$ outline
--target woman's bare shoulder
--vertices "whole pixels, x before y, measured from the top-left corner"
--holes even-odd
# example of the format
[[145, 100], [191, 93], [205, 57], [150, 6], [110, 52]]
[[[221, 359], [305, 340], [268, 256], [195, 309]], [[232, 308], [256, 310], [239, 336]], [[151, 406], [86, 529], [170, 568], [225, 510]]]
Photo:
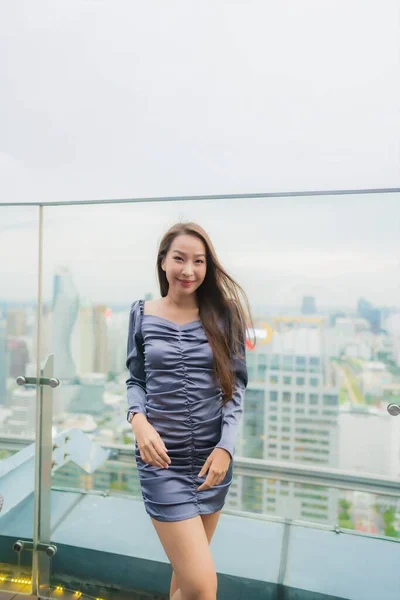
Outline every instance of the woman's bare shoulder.
[[160, 310], [162, 299], [160, 298], [161, 299], [148, 300], [144, 301], [144, 314], [158, 314]]

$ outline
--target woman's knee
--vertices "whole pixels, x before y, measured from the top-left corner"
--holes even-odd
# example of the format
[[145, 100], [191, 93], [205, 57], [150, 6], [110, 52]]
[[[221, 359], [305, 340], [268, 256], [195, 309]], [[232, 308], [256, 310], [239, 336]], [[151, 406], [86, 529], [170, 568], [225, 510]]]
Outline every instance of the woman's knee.
[[181, 588], [182, 598], [185, 600], [216, 600], [217, 594], [217, 576], [215, 572], [202, 573], [197, 570], [191, 578], [189, 574], [187, 575], [182, 583]]

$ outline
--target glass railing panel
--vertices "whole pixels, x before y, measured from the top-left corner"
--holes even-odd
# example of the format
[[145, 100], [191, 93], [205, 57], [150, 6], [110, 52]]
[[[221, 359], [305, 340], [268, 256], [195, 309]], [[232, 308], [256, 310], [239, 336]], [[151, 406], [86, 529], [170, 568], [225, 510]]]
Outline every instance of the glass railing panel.
[[[266, 475], [253, 475], [251, 465], [245, 466], [241, 464], [236, 467], [229, 495], [225, 507], [226, 512], [240, 515], [284, 518], [307, 523], [352, 530], [371, 535], [398, 538], [398, 520], [400, 512], [400, 487], [397, 494], [374, 493], [355, 489], [349, 489], [349, 484], [345, 487], [327, 485], [316, 480], [311, 483], [291, 480], [289, 476], [283, 479], [274, 474]], [[89, 474], [82, 468], [70, 462], [53, 473], [53, 487], [59, 490], [72, 490], [111, 495], [127, 495], [141, 501], [140, 485], [135, 465], [133, 452], [129, 453], [122, 447], [107, 447], [109, 458], [93, 473]]]
[[[18, 477], [22, 467], [18, 461], [10, 463], [10, 459], [19, 450], [17, 440], [32, 443], [35, 439], [36, 389], [35, 385], [19, 386], [15, 382], [18, 376], [36, 376], [38, 249], [38, 207], [5, 207], [0, 206], [0, 310], [0, 590], [16, 593], [31, 593], [31, 581], [32, 553], [24, 550], [18, 553], [13, 550], [13, 543], [20, 538], [31, 539], [33, 510], [25, 512], [23, 522], [11, 518], [12, 513], [33, 493], [33, 476], [26, 486], [20, 486]], [[27, 457], [26, 462], [34, 459]]]
[[[222, 262], [247, 291], [253, 311], [257, 341], [255, 348], [248, 344], [249, 383], [237, 439], [236, 456], [340, 469], [399, 478], [400, 465], [384, 440], [396, 438], [399, 422], [387, 412], [387, 405], [400, 397], [400, 286], [395, 275], [400, 244], [395, 224], [400, 217], [400, 194], [374, 194], [368, 195], [220, 200], [64, 206], [46, 207], [44, 221], [44, 304], [48, 307], [49, 323], [43, 325], [43, 349], [55, 354], [55, 373], [63, 382], [57, 391], [53, 417], [54, 433], [76, 426], [99, 444], [124, 444], [132, 450], [134, 439], [125, 419], [125, 359], [128, 313], [132, 300], [158, 296], [155, 267], [157, 245], [164, 231], [177, 220], [195, 220], [209, 232]], [[109, 488], [137, 495], [137, 482], [127, 481], [115, 462], [108, 461], [107, 474], [116, 469], [112, 482], [106, 474], [89, 478], [92, 489]], [[245, 504], [250, 506], [252, 493], [257, 500], [257, 484], [246, 480]], [[60, 473], [73, 467], [65, 465], [54, 472], [54, 483], [60, 484]], [[262, 486], [267, 502], [263, 507], [274, 505]], [[229, 225], [221, 227], [229, 213]]]

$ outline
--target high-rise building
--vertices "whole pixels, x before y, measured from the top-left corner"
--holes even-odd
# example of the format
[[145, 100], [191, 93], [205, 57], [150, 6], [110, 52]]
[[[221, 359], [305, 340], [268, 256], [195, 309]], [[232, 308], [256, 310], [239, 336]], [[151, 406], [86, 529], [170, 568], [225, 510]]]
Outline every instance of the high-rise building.
[[26, 373], [26, 368], [29, 361], [29, 351], [25, 339], [12, 336], [8, 336], [7, 344], [9, 360], [9, 377], [15, 379], [19, 376], [24, 376]]
[[[296, 317], [280, 319], [279, 326], [280, 332], [275, 332], [270, 343], [256, 345], [255, 350], [248, 353], [249, 384], [245, 396], [242, 433], [243, 438], [238, 445], [243, 456], [247, 457], [325, 466], [338, 466], [338, 418], [339, 390], [333, 383], [332, 373], [323, 338], [324, 321], [317, 319], [313, 322]], [[337, 493], [327, 489], [317, 493], [305, 485], [276, 479], [245, 476], [241, 482], [242, 494], [241, 509], [297, 518], [312, 518], [322, 522], [331, 522], [337, 514]], [[235, 509], [239, 505], [235, 499]], [[285, 325], [290, 327], [287, 331]]]
[[316, 302], [315, 297], [311, 296], [304, 296], [302, 302], [301, 313], [305, 315], [308, 314], [315, 314], [317, 313]]
[[108, 310], [105, 305], [95, 305], [93, 309], [94, 317], [94, 372], [99, 373], [107, 374], [109, 369], [108, 356], [108, 333], [107, 318]]
[[95, 343], [94, 324], [94, 318], [92, 306], [81, 306], [79, 310], [79, 373], [84, 373], [93, 372], [94, 368]]
[[118, 374], [123, 373], [126, 367], [127, 338], [128, 332], [128, 320], [129, 314], [126, 312], [113, 312], [108, 320], [108, 337], [109, 359], [109, 370], [111, 373]]
[[0, 319], [0, 405], [5, 405], [7, 400], [7, 377], [8, 369], [7, 365], [6, 330], [6, 321]]
[[82, 413], [99, 416], [104, 414], [105, 375], [101, 373], [87, 373], [80, 376], [80, 380], [79, 393], [68, 406], [68, 412], [75, 413]]
[[35, 430], [36, 396], [36, 388], [32, 387], [20, 388], [18, 387], [13, 391], [11, 405], [12, 414], [7, 420], [5, 426], [5, 432], [9, 435], [17, 437], [33, 437]]
[[75, 377], [76, 373], [76, 369], [71, 352], [71, 335], [77, 317], [79, 302], [78, 293], [74, 284], [70, 271], [64, 267], [60, 267], [54, 276], [53, 302], [52, 313], [52, 350], [55, 356], [55, 371], [59, 379], [69, 380]]
[[7, 334], [15, 336], [23, 336], [25, 333], [25, 308], [7, 308]]

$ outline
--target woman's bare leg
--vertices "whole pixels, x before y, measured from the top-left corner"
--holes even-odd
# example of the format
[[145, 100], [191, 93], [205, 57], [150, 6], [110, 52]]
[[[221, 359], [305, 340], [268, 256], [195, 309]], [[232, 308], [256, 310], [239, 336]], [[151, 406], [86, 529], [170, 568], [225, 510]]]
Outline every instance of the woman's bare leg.
[[[214, 533], [217, 526], [221, 511], [210, 514], [204, 515], [200, 515], [201, 517], [204, 528], [209, 545], [210, 544]], [[179, 595], [174, 597], [179, 588], [176, 576], [173, 570], [171, 581], [170, 590], [170, 600], [181, 600]]]
[[201, 518], [198, 516], [191, 519], [175, 522], [160, 522], [152, 519], [154, 526], [175, 573], [179, 589], [172, 595], [173, 600], [216, 600], [217, 584], [217, 577], [204, 525]]

